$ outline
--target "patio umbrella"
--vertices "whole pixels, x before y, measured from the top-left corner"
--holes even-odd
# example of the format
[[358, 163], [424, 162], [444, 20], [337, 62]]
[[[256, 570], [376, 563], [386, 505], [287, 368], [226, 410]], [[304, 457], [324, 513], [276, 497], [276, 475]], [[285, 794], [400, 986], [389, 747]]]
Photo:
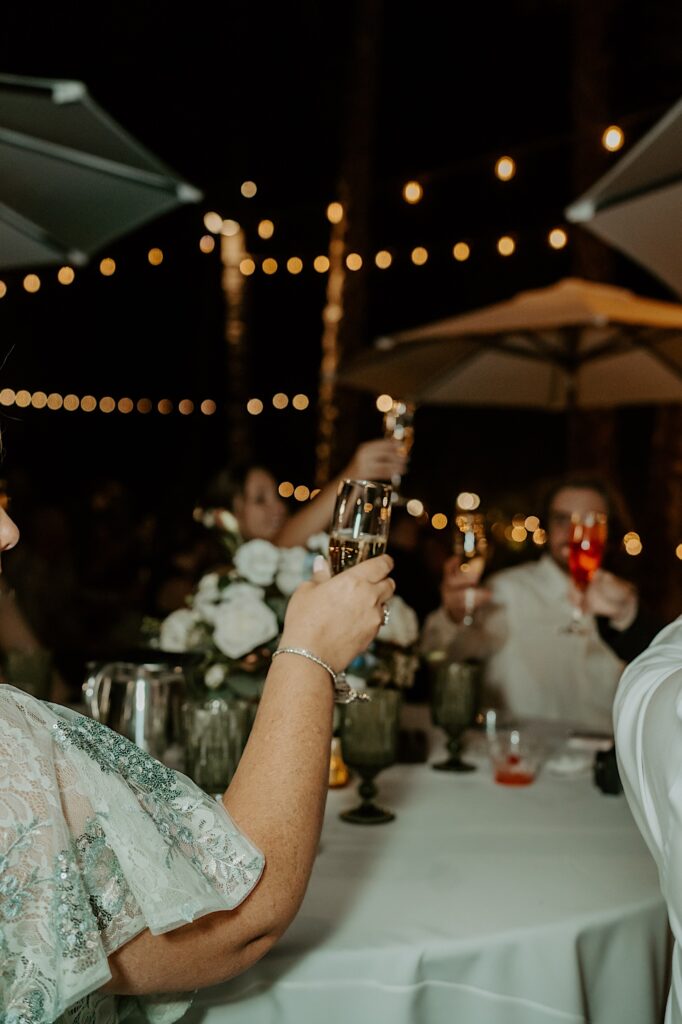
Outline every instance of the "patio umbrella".
[[660, 278], [678, 295], [682, 295], [682, 99], [612, 168], [564, 212], [569, 220], [580, 224], [593, 233], [622, 251]]
[[0, 75], [0, 267], [19, 267], [62, 262], [81, 264], [110, 241], [185, 202], [196, 202], [202, 193], [184, 182], [123, 129], [93, 101], [83, 83]]
[[341, 369], [338, 383], [376, 393], [386, 393], [421, 404], [495, 405], [550, 409], [614, 407], [619, 405], [682, 401], [682, 305], [643, 298], [621, 288], [569, 278], [546, 288], [520, 293], [509, 300], [377, 340], [373, 352], [364, 354]]

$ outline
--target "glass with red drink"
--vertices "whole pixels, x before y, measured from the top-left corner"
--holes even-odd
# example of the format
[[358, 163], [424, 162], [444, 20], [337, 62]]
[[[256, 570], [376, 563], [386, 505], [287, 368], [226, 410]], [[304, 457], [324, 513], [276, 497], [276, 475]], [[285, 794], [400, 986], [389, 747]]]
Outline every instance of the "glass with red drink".
[[[596, 571], [601, 565], [607, 538], [607, 517], [605, 513], [593, 511], [582, 513], [574, 513], [571, 518], [571, 532], [569, 542], [568, 566], [572, 578], [579, 591], [584, 594]], [[568, 632], [582, 632], [582, 624], [583, 608], [577, 605], [573, 610], [572, 620], [568, 628]]]

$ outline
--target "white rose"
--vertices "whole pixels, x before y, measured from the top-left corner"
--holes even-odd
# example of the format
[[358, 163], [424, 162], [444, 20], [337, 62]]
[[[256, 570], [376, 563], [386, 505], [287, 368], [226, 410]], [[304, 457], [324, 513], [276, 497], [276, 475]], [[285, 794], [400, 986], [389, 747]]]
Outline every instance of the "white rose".
[[268, 541], [257, 539], [242, 544], [235, 553], [235, 565], [240, 575], [244, 577], [247, 581], [262, 586], [268, 586], [273, 582], [279, 563], [279, 550]]
[[226, 602], [236, 600], [255, 600], [259, 601], [263, 599], [265, 592], [261, 587], [257, 587], [249, 583], [241, 582], [236, 582], [229, 585], [222, 590], [219, 595], [222, 602]]
[[279, 633], [279, 625], [275, 614], [263, 601], [247, 600], [241, 601], [229, 601], [219, 606], [216, 614], [213, 640], [219, 650], [231, 658], [238, 659], [249, 653], [257, 647], [273, 639]]
[[239, 533], [239, 525], [235, 516], [227, 509], [222, 508], [214, 510], [215, 520], [216, 525], [221, 529], [226, 532], [237, 534]]
[[212, 572], [203, 576], [198, 583], [197, 592], [197, 596], [201, 596], [204, 600], [217, 600], [219, 597], [219, 588], [218, 584], [220, 578], [217, 572]]
[[161, 624], [160, 639], [160, 649], [171, 652], [182, 652], [188, 650], [191, 645], [191, 633], [198, 621], [196, 613], [190, 609], [178, 609], [170, 614]]
[[380, 628], [377, 636], [378, 640], [406, 647], [416, 642], [419, 634], [419, 625], [417, 616], [413, 609], [409, 606], [398, 596], [394, 595], [387, 604], [390, 614], [388, 623]]
[[208, 689], [218, 689], [222, 684], [226, 675], [226, 667], [221, 664], [214, 664], [209, 667], [204, 676], [204, 680], [205, 684]]
[[280, 554], [279, 570], [276, 577], [276, 585], [283, 595], [289, 596], [307, 576], [306, 569], [308, 556], [306, 550], [300, 546], [288, 549], [281, 549]]

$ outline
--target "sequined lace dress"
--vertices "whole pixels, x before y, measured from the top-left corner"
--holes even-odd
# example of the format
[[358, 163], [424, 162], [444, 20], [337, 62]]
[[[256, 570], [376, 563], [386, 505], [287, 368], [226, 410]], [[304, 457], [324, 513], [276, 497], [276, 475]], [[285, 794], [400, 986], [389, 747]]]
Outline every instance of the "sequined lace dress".
[[0, 1024], [113, 1024], [134, 1019], [166, 1024], [181, 1017], [190, 1000], [178, 995], [136, 999], [98, 993], [110, 976], [107, 956], [146, 928], [159, 935], [210, 912], [233, 909], [246, 897], [261, 876], [264, 861], [262, 855], [236, 827], [220, 804], [210, 799], [186, 777], [165, 767], [115, 732], [64, 707], [40, 702], [9, 686], [0, 686]]

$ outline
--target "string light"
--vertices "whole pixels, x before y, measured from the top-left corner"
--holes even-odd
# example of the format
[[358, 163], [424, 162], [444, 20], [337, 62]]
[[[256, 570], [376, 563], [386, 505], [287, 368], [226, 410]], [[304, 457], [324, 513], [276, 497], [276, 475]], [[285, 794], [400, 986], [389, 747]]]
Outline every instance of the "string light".
[[391, 266], [393, 259], [391, 253], [386, 250], [379, 250], [375, 256], [375, 264], [380, 269], [386, 269]]
[[57, 279], [59, 283], [66, 286], [72, 284], [75, 278], [75, 273], [72, 267], [64, 266], [59, 269], [57, 275]]
[[158, 266], [162, 264], [164, 257], [163, 251], [159, 248], [156, 247], [149, 250], [147, 257], [149, 262], [153, 266]]
[[472, 511], [480, 506], [480, 496], [471, 492], [462, 492], [457, 496], [456, 503], [459, 508], [465, 511]]
[[56, 393], [51, 393], [47, 399], [47, 406], [49, 410], [55, 411], [61, 409], [63, 405], [63, 398], [60, 394]]
[[424, 505], [419, 499], [410, 499], [406, 504], [406, 509], [409, 515], [416, 517], [420, 517], [424, 512]]
[[327, 207], [326, 214], [328, 221], [333, 224], [337, 224], [341, 222], [344, 213], [342, 204], [338, 202], [331, 202]]
[[447, 516], [442, 513], [436, 513], [431, 520], [431, 524], [435, 530], [441, 530], [445, 528], [448, 524], [448, 520]]
[[113, 412], [116, 406], [115, 400], [111, 397], [107, 396], [100, 400], [99, 405], [100, 411], [107, 414]]
[[275, 227], [273, 221], [268, 219], [263, 219], [258, 223], [257, 230], [258, 236], [262, 239], [267, 240], [273, 237]]
[[513, 239], [509, 236], [503, 236], [498, 239], [497, 246], [497, 250], [499, 254], [505, 257], [512, 255], [515, 251], [516, 245]]
[[241, 260], [239, 265], [239, 269], [241, 273], [245, 276], [249, 276], [253, 274], [256, 269], [256, 265], [253, 259], [248, 257]]
[[393, 397], [387, 394], [381, 394], [376, 400], [376, 407], [379, 412], [385, 413], [391, 410], [393, 403]]
[[676, 557], [681, 560], [682, 560], [682, 543], [678, 544], [675, 550]]
[[469, 259], [470, 253], [470, 246], [465, 242], [460, 241], [455, 244], [452, 251], [454, 259], [459, 262], [463, 262]]
[[272, 275], [276, 273], [278, 268], [277, 260], [273, 258], [266, 258], [263, 262], [261, 268], [263, 272], [267, 275]]
[[292, 402], [293, 407], [297, 410], [302, 411], [308, 408], [309, 404], [309, 398], [304, 394], [299, 393], [293, 397]]
[[411, 260], [415, 265], [420, 266], [426, 264], [429, 255], [427, 249], [421, 246], [416, 246], [411, 253]]
[[549, 231], [548, 240], [550, 247], [556, 250], [560, 250], [566, 246], [568, 239], [566, 231], [561, 228], [556, 228]]
[[79, 397], [73, 394], [67, 394], [64, 399], [63, 408], [67, 411], [76, 411], [80, 406]]
[[287, 269], [291, 274], [296, 275], [300, 273], [303, 268], [303, 264], [302, 260], [298, 257], [292, 257], [287, 260]]
[[221, 234], [226, 237], [233, 237], [237, 235], [241, 229], [239, 223], [232, 219], [226, 219], [222, 221], [222, 225], [220, 229]]
[[256, 195], [257, 191], [257, 184], [249, 179], [241, 184], [240, 190], [242, 195], [246, 198], [252, 198]]
[[281, 497], [286, 498], [291, 497], [294, 492], [294, 486], [290, 481], [285, 481], [279, 484], [278, 491]]
[[128, 414], [133, 411], [134, 407], [134, 403], [129, 397], [124, 397], [119, 400], [117, 407], [119, 412], [123, 414]]
[[254, 415], [258, 415], [262, 413], [263, 409], [263, 402], [259, 399], [254, 398], [249, 400], [246, 407], [249, 414]]
[[209, 212], [204, 215], [203, 221], [204, 225], [208, 231], [214, 234], [220, 233], [223, 225], [223, 219], [217, 212]]
[[286, 408], [289, 402], [289, 399], [287, 395], [283, 393], [276, 393], [272, 399], [272, 403], [275, 408], [279, 410]]
[[529, 533], [534, 533], [539, 527], [540, 521], [538, 517], [534, 515], [529, 515], [525, 520], [523, 525]]
[[86, 395], [81, 398], [80, 405], [81, 410], [85, 412], [90, 412], [94, 411], [97, 407], [97, 401], [95, 397], [91, 395]]
[[361, 269], [363, 262], [362, 257], [357, 253], [353, 252], [348, 254], [346, 258], [346, 266], [351, 271], [357, 271]]
[[310, 498], [310, 500], [313, 500], [320, 492], [320, 488], [316, 488], [311, 491]]
[[324, 255], [319, 255], [315, 257], [313, 262], [313, 266], [316, 272], [320, 273], [324, 273], [328, 271], [330, 266], [330, 262], [328, 257]]
[[605, 129], [602, 135], [601, 140], [603, 148], [610, 152], [615, 152], [622, 148], [624, 141], [624, 132], [618, 125], [611, 125]]
[[146, 398], [141, 398], [137, 403], [136, 407], [138, 412], [142, 414], [149, 414], [152, 410], [152, 403], [150, 399]]
[[532, 540], [536, 545], [541, 546], [545, 544], [547, 540], [546, 530], [538, 528], [532, 532]]
[[640, 536], [635, 531], [631, 531], [626, 533], [623, 539], [623, 542], [626, 553], [631, 556], [636, 556], [640, 554], [643, 549]]
[[101, 274], [106, 277], [112, 276], [116, 270], [116, 264], [114, 260], [110, 258], [105, 258], [100, 261], [99, 268]]
[[408, 204], [413, 205], [419, 202], [423, 196], [423, 189], [420, 183], [416, 181], [408, 181], [403, 187], [402, 194], [404, 199]]
[[11, 389], [7, 388], [3, 388], [0, 392], [0, 404], [6, 406], [10, 406], [14, 404], [15, 398], [15, 392]]
[[163, 415], [167, 415], [171, 413], [173, 409], [173, 403], [167, 399], [163, 399], [158, 402], [157, 407], [158, 412]]
[[204, 400], [201, 404], [200, 409], [203, 415], [211, 415], [215, 414], [216, 410], [216, 403], [212, 400]]
[[516, 170], [516, 165], [514, 160], [508, 156], [502, 156], [497, 161], [495, 165], [495, 173], [498, 179], [505, 182], [510, 180], [515, 176]]
[[201, 252], [207, 254], [213, 252], [215, 248], [215, 239], [210, 235], [205, 235], [200, 238], [199, 247]]
[[295, 488], [294, 493], [294, 497], [296, 501], [302, 502], [308, 500], [310, 496], [310, 491], [308, 487], [304, 485], [300, 485]]
[[4, 281], [0, 281], [0, 298], [4, 298], [7, 293], [7, 287]]
[[29, 293], [35, 293], [41, 288], [41, 281], [37, 274], [27, 274], [23, 280], [23, 288]]
[[31, 403], [31, 394], [26, 390], [21, 390], [16, 393], [15, 402], [16, 405], [22, 408], [28, 407]]
[[511, 531], [511, 540], [517, 543], [521, 543], [525, 541], [527, 537], [528, 533], [524, 526], [514, 526]]

